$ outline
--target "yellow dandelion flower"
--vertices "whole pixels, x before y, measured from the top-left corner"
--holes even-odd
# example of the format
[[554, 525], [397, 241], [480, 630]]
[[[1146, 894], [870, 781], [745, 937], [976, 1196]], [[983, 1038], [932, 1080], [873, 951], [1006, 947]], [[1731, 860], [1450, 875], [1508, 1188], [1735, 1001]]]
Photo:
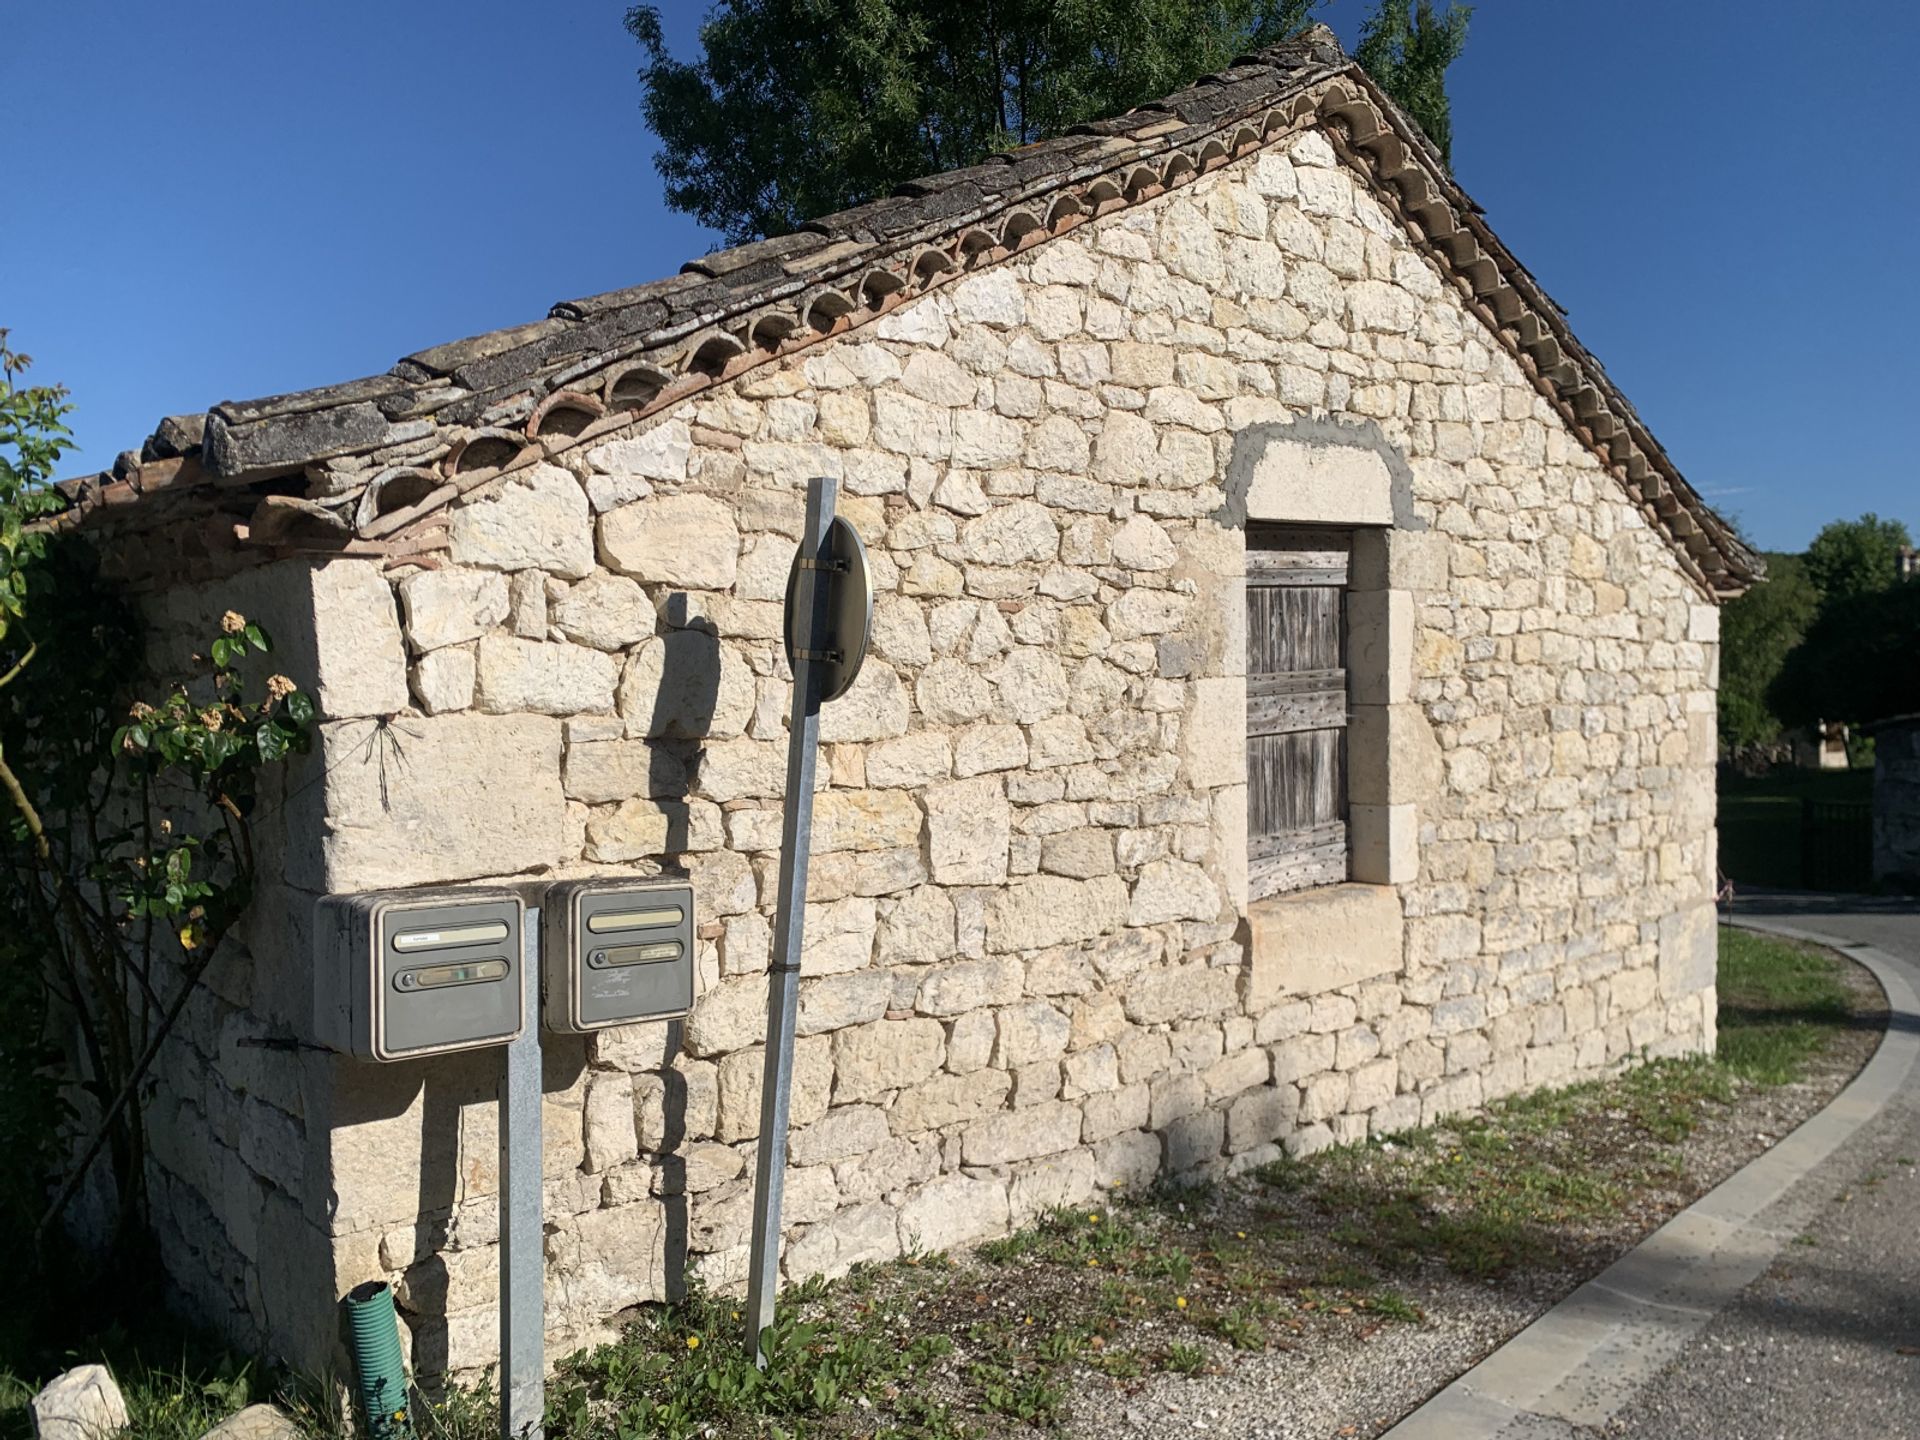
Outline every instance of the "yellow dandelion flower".
[[686, 1347], [691, 1351], [699, 1348], [701, 1342], [699, 1335], [688, 1335], [686, 1342]]
[[1188, 1299], [1184, 1296], [1177, 1296], [1175, 1302], [1176, 1309], [1185, 1310], [1188, 1306]]
[[1088, 1214], [1088, 1223], [1097, 1225], [1100, 1221], [1100, 1215], [1097, 1213]]

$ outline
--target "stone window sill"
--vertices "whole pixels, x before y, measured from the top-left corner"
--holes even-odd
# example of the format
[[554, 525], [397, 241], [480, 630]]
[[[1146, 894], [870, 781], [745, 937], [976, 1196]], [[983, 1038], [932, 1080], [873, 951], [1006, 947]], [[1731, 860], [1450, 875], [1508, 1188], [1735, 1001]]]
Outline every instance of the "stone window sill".
[[1401, 971], [1404, 963], [1404, 919], [1399, 893], [1390, 885], [1347, 883], [1271, 896], [1253, 903], [1248, 910], [1250, 933], [1249, 1002], [1253, 1008], [1264, 1008], [1285, 999], [1309, 997]]

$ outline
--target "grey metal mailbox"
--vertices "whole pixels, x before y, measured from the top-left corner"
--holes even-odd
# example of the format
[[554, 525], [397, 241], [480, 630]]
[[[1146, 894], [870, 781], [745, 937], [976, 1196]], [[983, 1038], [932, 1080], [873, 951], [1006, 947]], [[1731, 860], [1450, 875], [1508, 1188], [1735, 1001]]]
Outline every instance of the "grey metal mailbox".
[[694, 893], [686, 880], [622, 880], [565, 881], [548, 889], [542, 910], [545, 1024], [555, 1031], [578, 1033], [639, 1021], [678, 1018], [691, 1012], [694, 995]]
[[468, 888], [379, 892], [325, 897], [318, 904], [316, 922], [316, 1039], [325, 1046], [365, 1058], [386, 1061], [507, 1043], [521, 1033], [526, 1018], [521, 975], [524, 903], [514, 891], [493, 888]]

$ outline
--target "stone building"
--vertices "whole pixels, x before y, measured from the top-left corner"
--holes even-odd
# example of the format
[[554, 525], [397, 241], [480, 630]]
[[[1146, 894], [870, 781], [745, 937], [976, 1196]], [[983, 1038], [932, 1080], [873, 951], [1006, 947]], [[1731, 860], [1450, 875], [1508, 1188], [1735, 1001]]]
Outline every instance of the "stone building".
[[496, 1348], [494, 1054], [379, 1066], [312, 1050], [310, 926], [317, 895], [421, 883], [686, 868], [700, 888], [700, 1000], [687, 1022], [545, 1041], [548, 1301], [554, 1348], [592, 1340], [619, 1309], [666, 1295], [691, 1270], [722, 1286], [744, 1273], [788, 696], [778, 618], [807, 476], [836, 476], [879, 588], [873, 651], [854, 691], [825, 712], [788, 1191], [789, 1276], [986, 1238], [1103, 1187], [1206, 1174], [1430, 1122], [1507, 1094], [1714, 1044], [1714, 776], [1718, 606], [1757, 572], [1414, 129], [1320, 29], [1157, 103], [767, 240], [701, 257], [669, 279], [561, 304], [532, 324], [422, 350], [370, 379], [173, 418], [110, 474], [68, 486], [71, 514], [147, 598], [157, 665], [178, 664], [224, 608], [263, 618], [325, 713], [317, 751], [271, 810], [281, 873], [193, 1010], [155, 1106], [154, 1185], [168, 1259], [188, 1304], [241, 1339], [311, 1365], [334, 1353], [336, 1296], [370, 1276], [395, 1282], [422, 1369], [485, 1364]]
[[1873, 838], [1872, 878], [1885, 885], [1911, 892], [1920, 892], [1920, 714], [1890, 717], [1867, 728], [1874, 741]]

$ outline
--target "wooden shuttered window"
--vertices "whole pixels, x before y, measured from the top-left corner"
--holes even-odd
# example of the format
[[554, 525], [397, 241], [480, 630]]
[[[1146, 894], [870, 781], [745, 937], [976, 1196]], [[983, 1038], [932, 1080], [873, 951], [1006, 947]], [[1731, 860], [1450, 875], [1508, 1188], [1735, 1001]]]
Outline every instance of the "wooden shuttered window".
[[1253, 525], [1248, 528], [1246, 556], [1249, 898], [1344, 881], [1348, 878], [1346, 735], [1348, 713], [1345, 606], [1351, 539], [1347, 532]]

